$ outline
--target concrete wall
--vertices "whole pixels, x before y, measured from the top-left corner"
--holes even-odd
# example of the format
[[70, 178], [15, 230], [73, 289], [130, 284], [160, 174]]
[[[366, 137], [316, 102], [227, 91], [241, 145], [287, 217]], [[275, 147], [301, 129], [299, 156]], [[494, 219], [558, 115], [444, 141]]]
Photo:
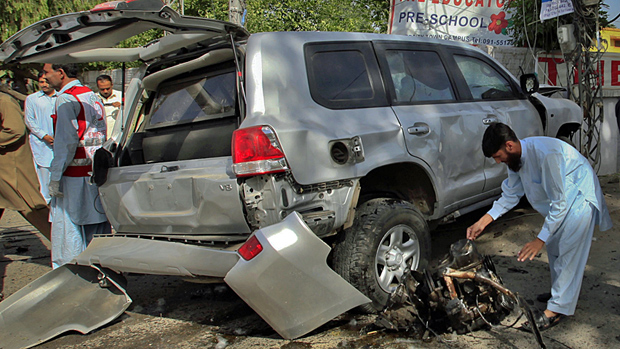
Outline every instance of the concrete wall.
[[519, 77], [522, 73], [532, 73], [536, 71], [535, 66], [535, 62], [536, 62], [534, 54], [527, 48], [513, 47], [500, 47], [490, 46], [480, 46], [479, 48], [486, 52], [497, 60], [509, 70], [515, 77]]
[[603, 101], [604, 119], [600, 137], [603, 145], [601, 148], [601, 165], [598, 171], [599, 175], [615, 173], [620, 171], [620, 139], [617, 121], [617, 116], [615, 113], [615, 105], [620, 99], [620, 97], [604, 97]]

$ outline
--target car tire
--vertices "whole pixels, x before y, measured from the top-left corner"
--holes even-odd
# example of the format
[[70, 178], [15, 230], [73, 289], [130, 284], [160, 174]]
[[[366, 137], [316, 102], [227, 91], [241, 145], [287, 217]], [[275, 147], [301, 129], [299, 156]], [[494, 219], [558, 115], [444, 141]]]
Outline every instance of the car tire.
[[344, 231], [340, 240], [334, 248], [332, 261], [334, 270], [352, 285], [371, 299], [372, 303], [358, 307], [361, 312], [374, 313], [383, 309], [391, 292], [398, 284], [403, 273], [407, 267], [407, 263], [411, 263], [411, 269], [418, 269], [425, 268], [428, 264], [431, 252], [430, 235], [428, 225], [420, 211], [409, 202], [392, 199], [374, 199], [362, 204], [357, 210], [355, 220], [352, 226]]

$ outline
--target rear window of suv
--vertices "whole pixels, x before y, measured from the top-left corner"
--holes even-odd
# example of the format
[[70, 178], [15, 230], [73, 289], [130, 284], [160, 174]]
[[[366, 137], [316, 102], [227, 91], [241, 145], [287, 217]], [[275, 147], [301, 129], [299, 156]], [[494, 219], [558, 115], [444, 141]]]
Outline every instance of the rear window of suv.
[[151, 116], [147, 128], [160, 127], [217, 118], [234, 113], [235, 109], [235, 75], [233, 71], [206, 77], [198, 80], [194, 79], [171, 83], [163, 86], [159, 91], [153, 103]]
[[387, 102], [374, 52], [369, 42], [342, 42], [340, 43], [324, 43], [308, 44], [305, 49], [307, 72], [312, 98], [318, 103], [328, 108], [336, 109], [386, 106]]

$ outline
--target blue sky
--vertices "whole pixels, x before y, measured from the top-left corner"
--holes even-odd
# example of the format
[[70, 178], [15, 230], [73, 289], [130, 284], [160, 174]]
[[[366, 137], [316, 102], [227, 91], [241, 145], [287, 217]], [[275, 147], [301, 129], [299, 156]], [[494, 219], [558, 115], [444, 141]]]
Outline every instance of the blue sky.
[[[603, 0], [603, 4], [604, 3], [610, 6], [606, 9], [607, 10], [609, 19], [612, 19], [617, 16], [620, 12], [620, 1], [618, 0]], [[616, 28], [620, 28], [620, 19], [619, 19], [612, 23], [616, 26]]]

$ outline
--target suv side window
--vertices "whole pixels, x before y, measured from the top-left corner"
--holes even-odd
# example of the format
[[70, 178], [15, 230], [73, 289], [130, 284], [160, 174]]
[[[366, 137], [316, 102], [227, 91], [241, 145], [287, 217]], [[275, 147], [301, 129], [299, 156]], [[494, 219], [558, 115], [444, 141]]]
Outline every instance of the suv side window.
[[387, 102], [383, 88], [374, 52], [368, 42], [349, 43], [345, 42], [337, 44], [320, 43], [307, 45], [305, 51], [307, 69], [311, 95], [316, 102], [328, 108], [336, 109], [386, 106]]
[[518, 98], [511, 85], [508, 80], [503, 77], [497, 70], [487, 63], [477, 58], [461, 55], [454, 55], [454, 58], [466, 82], [472, 97], [476, 100], [491, 100], [514, 99]]
[[146, 129], [164, 126], [218, 118], [225, 114], [235, 113], [235, 75], [233, 71], [221, 74], [203, 78], [197, 81], [194, 79], [186, 81], [172, 83], [161, 88], [153, 104], [151, 116]]
[[448, 101], [456, 99], [451, 84], [446, 71], [439, 56], [436, 52], [428, 51], [396, 50], [386, 50], [386, 57], [392, 81], [395, 91], [395, 102], [402, 102]]

